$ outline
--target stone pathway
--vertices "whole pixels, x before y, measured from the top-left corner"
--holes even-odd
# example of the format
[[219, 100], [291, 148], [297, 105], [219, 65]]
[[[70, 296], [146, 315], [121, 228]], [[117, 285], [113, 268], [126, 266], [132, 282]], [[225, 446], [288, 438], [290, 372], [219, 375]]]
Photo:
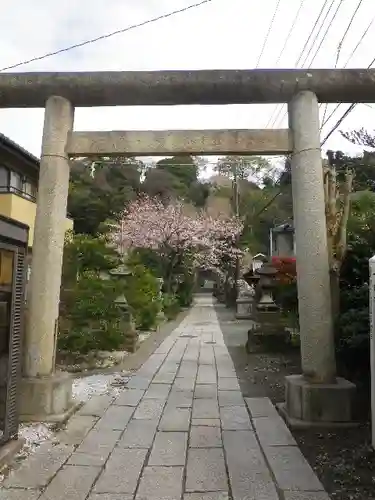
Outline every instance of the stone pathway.
[[105, 395], [93, 397], [70, 421], [66, 429], [58, 434], [58, 442], [45, 444], [6, 479], [0, 491], [0, 500], [256, 500], [329, 500], [321, 484], [299, 450], [291, 434], [268, 398], [243, 399], [232, 362], [224, 342], [210, 297], [197, 297], [196, 305], [180, 325], [146, 361], [115, 400]]

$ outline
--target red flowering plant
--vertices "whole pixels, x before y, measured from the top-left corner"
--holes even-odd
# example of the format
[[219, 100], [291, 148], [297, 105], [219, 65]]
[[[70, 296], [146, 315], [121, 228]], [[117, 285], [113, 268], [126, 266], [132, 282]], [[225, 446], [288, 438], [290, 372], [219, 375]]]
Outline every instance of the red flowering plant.
[[284, 284], [290, 284], [296, 281], [296, 257], [284, 257], [272, 256], [272, 265], [277, 271], [276, 279], [279, 283]]
[[289, 318], [291, 325], [289, 326], [298, 327], [298, 298], [297, 291], [296, 268], [296, 257], [272, 257], [272, 265], [277, 271], [276, 280], [275, 299], [285, 316]]

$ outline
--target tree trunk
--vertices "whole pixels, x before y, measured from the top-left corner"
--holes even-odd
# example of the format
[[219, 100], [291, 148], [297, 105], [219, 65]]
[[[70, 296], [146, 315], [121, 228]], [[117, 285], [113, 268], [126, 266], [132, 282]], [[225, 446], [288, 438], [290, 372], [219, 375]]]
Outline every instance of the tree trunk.
[[229, 277], [227, 273], [226, 276], [224, 287], [224, 291], [225, 303], [226, 307], [230, 307], [230, 286]]
[[171, 294], [173, 292], [172, 287], [172, 283], [174, 274], [174, 270], [179, 258], [178, 254], [174, 254], [172, 258], [171, 259], [168, 274], [167, 272], [166, 289], [167, 293]]
[[172, 291], [173, 273], [174, 275], [173, 270], [174, 270], [173, 265], [171, 265], [167, 274], [166, 286], [165, 286], [167, 294], [172, 294], [173, 290]]
[[350, 213], [350, 196], [352, 191], [353, 177], [353, 172], [346, 170], [344, 182], [338, 185], [336, 170], [334, 166], [330, 164], [323, 165], [324, 177], [325, 206], [327, 229], [327, 240], [329, 253], [330, 281], [332, 309], [332, 320], [336, 327], [340, 312], [340, 271], [341, 265], [345, 257], [347, 249], [347, 226]]

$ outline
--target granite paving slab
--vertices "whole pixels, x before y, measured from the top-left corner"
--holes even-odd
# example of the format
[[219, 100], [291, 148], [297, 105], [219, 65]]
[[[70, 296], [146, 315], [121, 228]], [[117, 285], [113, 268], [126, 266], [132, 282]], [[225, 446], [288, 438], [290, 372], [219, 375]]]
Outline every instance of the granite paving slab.
[[222, 447], [221, 429], [217, 427], [192, 426], [190, 432], [190, 437], [189, 446], [192, 448], [201, 448]]
[[101, 471], [101, 467], [73, 466], [64, 466], [52, 480], [40, 498], [40, 500], [85, 500], [94, 482]]
[[184, 432], [158, 432], [153, 445], [148, 463], [148, 465], [155, 466], [184, 466], [186, 461], [187, 441], [188, 434]]
[[320, 482], [300, 451], [289, 430], [268, 398], [243, 398], [232, 361], [222, 335], [211, 297], [202, 295], [197, 298], [195, 304], [180, 324], [132, 376], [116, 398], [108, 395], [94, 396], [77, 413], [57, 436], [57, 440], [44, 443], [0, 484], [0, 500], [330, 500]]
[[116, 448], [110, 457], [94, 488], [94, 493], [123, 493], [134, 494], [137, 487], [139, 478], [147, 455], [147, 450], [131, 449]]
[[225, 465], [223, 450], [219, 448], [201, 449], [190, 448], [188, 454], [188, 458], [186, 476], [186, 492], [202, 492], [225, 491], [228, 486], [228, 482]]
[[136, 500], [176, 500], [181, 498], [183, 487], [183, 467], [146, 467], [144, 470], [136, 497]]
[[157, 427], [160, 419], [154, 419], [136, 420], [134, 419], [129, 422], [126, 429], [118, 443], [119, 447], [129, 448], [133, 448], [148, 449], [152, 446], [156, 432]]

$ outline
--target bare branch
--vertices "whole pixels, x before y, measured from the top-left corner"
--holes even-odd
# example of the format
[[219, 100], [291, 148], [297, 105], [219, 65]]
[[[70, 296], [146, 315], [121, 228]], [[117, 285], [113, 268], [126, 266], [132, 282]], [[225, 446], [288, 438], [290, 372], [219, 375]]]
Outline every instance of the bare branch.
[[[353, 144], [373, 148], [375, 148], [375, 135], [372, 135], [366, 130], [362, 127], [359, 131], [354, 130], [347, 132], [340, 131], [341, 135], [346, 139]], [[374, 133], [375, 134], [375, 130]]]

